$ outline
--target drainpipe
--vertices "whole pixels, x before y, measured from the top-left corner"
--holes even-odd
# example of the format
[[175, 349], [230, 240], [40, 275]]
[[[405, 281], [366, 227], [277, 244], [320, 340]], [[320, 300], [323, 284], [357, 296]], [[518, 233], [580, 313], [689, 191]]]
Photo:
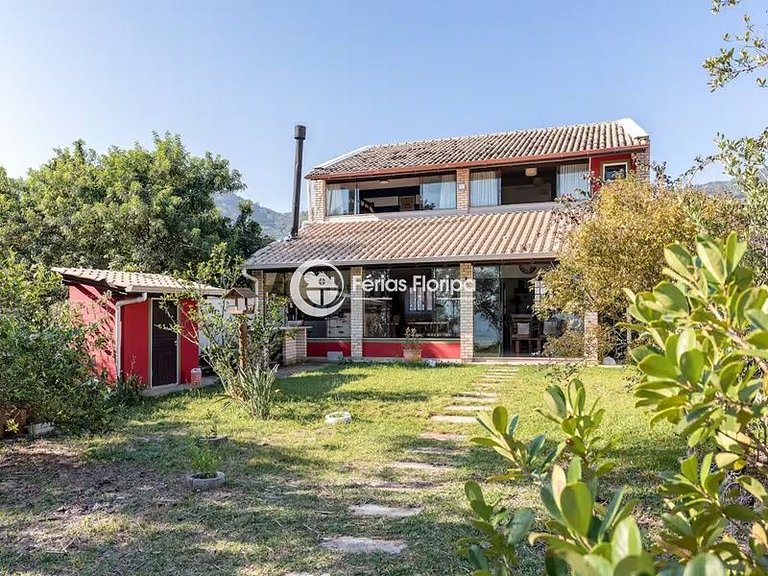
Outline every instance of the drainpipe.
[[121, 352], [122, 330], [122, 308], [127, 305], [146, 301], [148, 296], [146, 292], [141, 295], [141, 296], [134, 298], [117, 301], [115, 305], [115, 336], [116, 350], [115, 354], [116, 378], [120, 378], [122, 374], [122, 356]]
[[252, 283], [254, 290], [256, 294], [257, 303], [259, 304], [259, 308], [262, 308], [261, 312], [263, 312], [263, 307], [261, 306], [262, 302], [261, 301], [261, 297], [257, 290], [262, 287], [257, 285], [258, 278], [250, 274], [246, 268], [241, 269], [241, 275], [247, 279]]

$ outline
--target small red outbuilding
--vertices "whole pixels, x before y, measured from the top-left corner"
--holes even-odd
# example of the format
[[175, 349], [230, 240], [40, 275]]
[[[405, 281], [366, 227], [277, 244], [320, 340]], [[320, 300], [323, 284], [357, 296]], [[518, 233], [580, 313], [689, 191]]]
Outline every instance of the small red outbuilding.
[[[193, 299], [181, 299], [178, 305], [163, 299], [169, 295], [187, 292], [189, 287], [166, 275], [79, 268], [54, 268], [62, 277], [69, 290], [69, 301], [85, 322], [99, 326], [91, 347], [97, 370], [105, 375], [109, 381], [114, 382], [118, 376], [136, 375], [147, 388], [190, 383], [191, 370], [199, 366], [199, 347], [196, 327], [189, 314], [197, 304]], [[197, 285], [194, 292], [207, 296], [219, 296], [224, 292], [217, 288]], [[178, 324], [182, 331], [181, 335], [166, 329], [169, 324]]]

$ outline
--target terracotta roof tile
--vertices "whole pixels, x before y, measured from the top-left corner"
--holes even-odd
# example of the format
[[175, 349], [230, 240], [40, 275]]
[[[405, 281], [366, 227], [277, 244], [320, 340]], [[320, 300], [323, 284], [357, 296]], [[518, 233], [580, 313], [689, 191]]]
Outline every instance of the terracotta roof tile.
[[445, 262], [505, 260], [524, 260], [554, 257], [560, 246], [560, 220], [550, 205], [542, 208], [528, 209], [519, 208], [490, 212], [480, 212], [399, 216], [391, 215], [364, 216], [316, 223], [304, 227], [297, 238], [275, 242], [255, 253], [246, 263], [248, 269], [294, 269], [307, 260], [323, 259], [340, 266], [392, 263]]
[[94, 284], [103, 285], [127, 293], [177, 293], [192, 289], [198, 290], [202, 289], [203, 295], [210, 296], [215, 296], [223, 294], [223, 290], [212, 286], [186, 283], [168, 275], [81, 268], [64, 268], [56, 267], [51, 269], [60, 274], [69, 282], [82, 282], [86, 284]]
[[524, 161], [532, 157], [570, 155], [628, 148], [637, 148], [646, 144], [648, 134], [629, 117], [618, 120], [598, 123], [525, 130], [469, 136], [369, 146], [348, 153], [316, 167], [308, 173], [307, 178], [319, 178], [343, 175], [372, 174], [407, 168], [471, 165], [496, 161]]

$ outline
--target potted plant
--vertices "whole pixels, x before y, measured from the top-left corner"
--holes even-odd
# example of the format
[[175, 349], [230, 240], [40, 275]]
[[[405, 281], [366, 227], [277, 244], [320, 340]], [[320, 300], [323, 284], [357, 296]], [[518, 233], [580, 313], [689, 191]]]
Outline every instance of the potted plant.
[[228, 436], [220, 433], [219, 424], [220, 419], [218, 414], [210, 409], [206, 412], [207, 425], [202, 437], [198, 438], [198, 443], [213, 446], [224, 444], [228, 441]]
[[417, 332], [415, 328], [407, 328], [405, 332], [405, 339], [403, 345], [403, 357], [406, 362], [420, 362], [422, 357], [422, 350], [421, 335]]
[[221, 462], [221, 456], [210, 446], [206, 444], [199, 445], [194, 443], [191, 447], [193, 472], [185, 476], [187, 486], [191, 489], [196, 491], [207, 490], [219, 487], [224, 484], [226, 478], [224, 473], [218, 469]]

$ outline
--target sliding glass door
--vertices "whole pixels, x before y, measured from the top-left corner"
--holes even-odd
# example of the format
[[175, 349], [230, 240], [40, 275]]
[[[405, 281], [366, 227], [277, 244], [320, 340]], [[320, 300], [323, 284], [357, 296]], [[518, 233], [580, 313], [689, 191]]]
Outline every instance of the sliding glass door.
[[502, 349], [503, 329], [502, 320], [503, 316], [500, 271], [499, 266], [475, 266], [474, 275], [476, 283], [474, 297], [474, 356], [496, 357], [500, 356]]

